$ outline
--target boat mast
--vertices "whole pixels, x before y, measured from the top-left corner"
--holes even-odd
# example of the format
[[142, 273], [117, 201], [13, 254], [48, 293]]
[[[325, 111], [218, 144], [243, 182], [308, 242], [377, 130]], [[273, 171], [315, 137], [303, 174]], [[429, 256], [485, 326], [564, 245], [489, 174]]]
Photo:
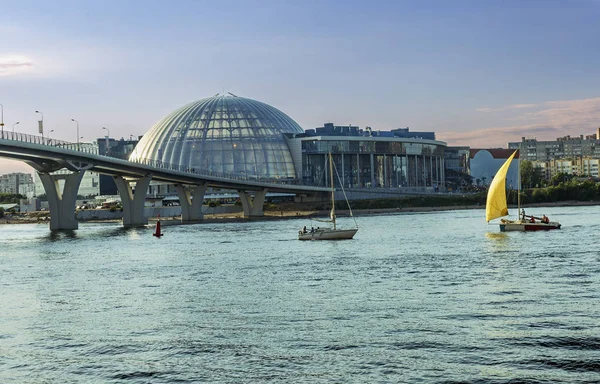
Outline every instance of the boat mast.
[[[518, 188], [517, 192], [518, 208], [518, 217], [521, 218], [521, 213], [520, 198], [521, 182], [520, 163], [521, 152], [522, 142], [519, 147], [519, 156], [517, 164], [518, 164], [518, 175], [517, 184]], [[525, 219], [524, 217], [521, 219]]]
[[332, 205], [330, 215], [330, 219], [332, 220], [333, 224], [333, 229], [336, 230], [335, 204], [335, 199], [333, 170], [333, 166], [332, 155], [330, 151], [329, 154], [329, 165], [331, 189], [331, 203]]

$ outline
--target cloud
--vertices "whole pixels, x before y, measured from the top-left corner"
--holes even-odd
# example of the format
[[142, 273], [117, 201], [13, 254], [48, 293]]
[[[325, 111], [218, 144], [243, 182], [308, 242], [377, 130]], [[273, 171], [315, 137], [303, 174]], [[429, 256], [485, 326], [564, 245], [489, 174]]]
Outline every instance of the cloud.
[[[445, 141], [450, 145], [465, 145], [482, 148], [505, 147], [508, 142], [518, 142], [523, 137], [534, 137], [540, 140], [554, 140], [559, 137], [568, 136], [576, 136], [593, 134], [600, 125], [600, 97], [585, 99], [557, 101], [550, 101], [539, 104], [519, 104], [495, 109], [495, 111], [504, 111], [508, 112], [504, 119], [514, 123], [501, 126], [484, 128], [473, 131], [464, 132], [452, 131], [438, 133], [439, 139]], [[537, 110], [526, 112], [522, 110], [534, 108]]]
[[489, 113], [490, 112], [498, 112], [516, 109], [528, 109], [535, 108], [539, 106], [539, 104], [514, 104], [516, 105], [512, 105], [496, 108], [491, 108], [487, 107], [477, 108], [476, 111], [479, 112]]
[[34, 64], [31, 60], [25, 57], [19, 56], [6, 56], [4, 57], [0, 57], [0, 76], [8, 76], [18, 74], [24, 72], [33, 68]]

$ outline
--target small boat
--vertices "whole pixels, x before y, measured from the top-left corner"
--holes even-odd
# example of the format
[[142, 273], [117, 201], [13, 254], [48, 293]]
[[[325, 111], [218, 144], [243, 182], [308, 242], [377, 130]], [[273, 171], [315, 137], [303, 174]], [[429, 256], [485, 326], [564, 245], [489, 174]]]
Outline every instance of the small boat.
[[[511, 163], [517, 152], [516, 150], [507, 160], [498, 171], [494, 177], [490, 185], [487, 196], [486, 205], [486, 221], [489, 222], [494, 219], [503, 217], [509, 215], [506, 194], [506, 176]], [[520, 195], [518, 198], [518, 206], [519, 218], [515, 220], [506, 219], [502, 218], [499, 225], [502, 232], [509, 231], [538, 231], [560, 229], [562, 224], [556, 222], [552, 222], [544, 215], [540, 217], [530, 215], [526, 215], [524, 210], [520, 206]], [[520, 193], [520, 173], [519, 176], [519, 186], [518, 190]]]
[[[359, 229], [355, 222], [356, 227], [348, 229], [338, 229], [337, 226], [335, 210], [335, 194], [333, 172], [333, 162], [331, 153], [329, 153], [329, 163], [331, 192], [331, 208], [329, 220], [325, 221], [332, 224], [332, 227], [326, 228], [317, 227], [316, 229], [312, 228], [309, 230], [305, 227], [299, 231], [298, 238], [300, 240], [341, 240], [352, 239]], [[347, 197], [344, 197], [349, 208], [350, 216], [353, 216]], [[342, 186], [342, 192], [343, 190], [343, 184]]]
[[557, 229], [561, 229], [561, 224], [557, 222], [550, 222], [548, 218], [544, 215], [542, 218], [529, 215], [525, 215], [523, 210], [523, 212], [520, 216], [519, 220], [513, 220], [501, 219], [500, 225], [500, 229], [502, 232], [511, 231], [537, 231]]

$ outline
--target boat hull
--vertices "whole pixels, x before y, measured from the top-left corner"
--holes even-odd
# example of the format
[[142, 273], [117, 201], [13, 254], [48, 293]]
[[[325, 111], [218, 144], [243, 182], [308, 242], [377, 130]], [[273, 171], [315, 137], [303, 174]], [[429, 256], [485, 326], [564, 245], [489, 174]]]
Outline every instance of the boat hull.
[[533, 223], [525, 221], [519, 220], [512, 221], [508, 220], [503, 220], [500, 224], [500, 232], [515, 231], [544, 231], [557, 229], [561, 229], [561, 224], [557, 222], [551, 222], [547, 223], [539, 222]]
[[298, 240], [347, 240], [352, 239], [358, 230], [359, 229], [346, 229], [342, 230], [324, 229], [320, 229], [313, 232], [308, 232], [306, 233], [300, 232], [298, 236]]

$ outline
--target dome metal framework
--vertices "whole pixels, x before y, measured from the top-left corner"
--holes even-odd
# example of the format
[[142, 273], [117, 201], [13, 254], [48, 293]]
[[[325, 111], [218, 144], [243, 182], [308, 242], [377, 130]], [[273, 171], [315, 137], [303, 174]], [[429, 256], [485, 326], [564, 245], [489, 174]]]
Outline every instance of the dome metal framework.
[[274, 107], [255, 100], [234, 96], [217, 95], [212, 97], [190, 103], [173, 112], [154, 125], [142, 138], [131, 155], [130, 160], [152, 160], [179, 165], [193, 169], [270, 178], [297, 178], [291, 155], [283, 133], [303, 133], [302, 129], [294, 120]]

